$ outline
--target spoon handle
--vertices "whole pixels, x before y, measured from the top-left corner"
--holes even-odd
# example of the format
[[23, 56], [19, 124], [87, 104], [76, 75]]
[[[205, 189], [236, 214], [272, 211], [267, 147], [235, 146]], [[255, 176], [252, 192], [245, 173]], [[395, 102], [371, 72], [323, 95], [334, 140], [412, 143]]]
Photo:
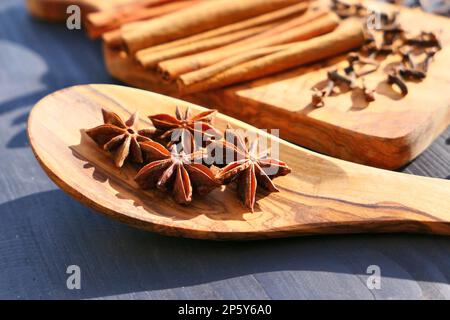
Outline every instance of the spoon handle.
[[[338, 177], [334, 176], [322, 176], [319, 183], [315, 185], [315, 194], [304, 194], [296, 192], [296, 201], [302, 208], [298, 211], [304, 213], [297, 219], [298, 223], [292, 231], [297, 234], [332, 233], [398, 232], [415, 233], [428, 233], [444, 235], [450, 235], [450, 180], [422, 177], [376, 169], [357, 165], [343, 165]], [[343, 163], [339, 160], [330, 160], [339, 164]], [[309, 218], [309, 222], [305, 224], [308, 215], [314, 218]]]

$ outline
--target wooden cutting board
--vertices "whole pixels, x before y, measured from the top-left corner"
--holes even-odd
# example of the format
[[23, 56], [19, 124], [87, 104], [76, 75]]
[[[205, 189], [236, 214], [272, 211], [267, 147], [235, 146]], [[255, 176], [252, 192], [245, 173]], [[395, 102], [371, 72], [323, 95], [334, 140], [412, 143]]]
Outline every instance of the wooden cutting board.
[[[408, 82], [409, 94], [402, 98], [390, 89], [385, 80], [386, 76], [380, 71], [367, 77], [367, 84], [376, 88], [376, 101], [368, 105], [359, 93], [346, 93], [327, 99], [325, 107], [317, 108], [310, 105], [311, 97], [311, 88], [325, 80], [327, 70], [344, 65], [343, 57], [304, 67], [294, 69], [284, 73], [225, 89], [181, 97], [186, 100], [206, 106], [218, 109], [222, 112], [261, 128], [279, 128], [282, 138], [322, 153], [355, 162], [388, 169], [396, 169], [413, 159], [423, 151], [450, 123], [450, 19], [425, 13], [418, 9], [401, 8], [400, 21], [413, 34], [422, 30], [438, 31], [443, 44], [443, 48], [432, 63], [427, 78], [421, 83]], [[130, 85], [170, 95], [176, 97], [180, 97], [174, 85], [163, 81], [156, 73], [139, 68], [124, 52], [114, 51], [104, 47], [104, 54], [107, 67], [112, 76]], [[369, 2], [384, 10], [393, 10], [399, 8], [386, 4]], [[394, 62], [387, 59], [379, 70]]]
[[[387, 4], [370, 1], [365, 1], [372, 7], [377, 7], [383, 10], [401, 10], [400, 19], [406, 29], [414, 33], [422, 30], [439, 31], [444, 49], [438, 53], [435, 60], [431, 65], [427, 79], [420, 83], [408, 83], [410, 93], [403, 99], [389, 89], [381, 72], [372, 75], [367, 78], [368, 85], [377, 88], [376, 101], [367, 105], [360, 95], [347, 93], [327, 99], [325, 107], [317, 109], [310, 105], [312, 87], [324, 81], [327, 70], [343, 65], [342, 58], [291, 70], [284, 73], [229, 88], [180, 98], [206, 106], [216, 108], [225, 113], [261, 128], [279, 128], [281, 137], [295, 143], [332, 156], [368, 165], [395, 170], [419, 155], [450, 123], [450, 73], [450, 19], [425, 13], [418, 9], [401, 8]], [[171, 84], [163, 82], [157, 74], [141, 69], [128, 57], [123, 53], [105, 48], [104, 53], [107, 67], [112, 76], [134, 86], [170, 95], [176, 97], [180, 97], [175, 87]], [[29, 9], [34, 15], [49, 20], [61, 20], [66, 18], [66, 8], [69, 3], [79, 4], [84, 12], [102, 10], [131, 0], [27, 0]], [[387, 60], [385, 66], [393, 61]]]

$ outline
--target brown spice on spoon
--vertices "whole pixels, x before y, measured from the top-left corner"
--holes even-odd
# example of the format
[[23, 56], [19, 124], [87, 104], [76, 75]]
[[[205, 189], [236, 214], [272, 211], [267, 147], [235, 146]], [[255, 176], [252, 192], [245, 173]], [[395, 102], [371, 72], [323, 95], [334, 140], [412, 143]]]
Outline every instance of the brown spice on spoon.
[[168, 148], [177, 142], [181, 142], [183, 146], [189, 147], [191, 150], [195, 150], [197, 146], [194, 135], [197, 132], [201, 138], [203, 135], [212, 136], [220, 136], [220, 132], [211, 124], [216, 110], [210, 110], [202, 112], [193, 116], [192, 116], [189, 106], [183, 114], [177, 105], [175, 117], [168, 114], [159, 114], [148, 116], [157, 130], [157, 137], [162, 140], [167, 142]]
[[[234, 134], [228, 128], [225, 132], [233, 137], [233, 144], [227, 141], [214, 139], [206, 134], [208, 148], [212, 146], [219, 147], [231, 151], [236, 158], [229, 162], [219, 161], [216, 157], [208, 158], [205, 148], [200, 148], [196, 151], [190, 152], [191, 139], [181, 139], [181, 144], [172, 143], [169, 149], [150, 138], [163, 132], [172, 131], [178, 128], [190, 134], [198, 129], [193, 125], [198, 119], [202, 125], [199, 130], [203, 132], [205, 128], [218, 132], [210, 123], [211, 117], [215, 110], [200, 113], [191, 117], [189, 107], [183, 115], [177, 107], [176, 118], [165, 114], [150, 117], [159, 131], [156, 135], [154, 129], [135, 130], [134, 126], [137, 118], [136, 112], [125, 122], [115, 113], [102, 109], [104, 124], [85, 131], [95, 142], [106, 150], [115, 151], [115, 165], [121, 168], [128, 157], [135, 162], [146, 163], [135, 176], [135, 180], [142, 189], [157, 188], [164, 191], [171, 191], [176, 202], [180, 204], [189, 204], [192, 200], [194, 191], [203, 196], [223, 184], [227, 184], [233, 181], [238, 181], [238, 190], [245, 204], [253, 211], [257, 184], [272, 192], [279, 191], [270, 179], [279, 176], [286, 175], [291, 171], [284, 162], [269, 157], [267, 151], [256, 154], [258, 140], [251, 143], [250, 148], [245, 144], [249, 142], [238, 134]], [[212, 165], [219, 167], [226, 165], [215, 175], [207, 165], [212, 158]]]
[[203, 164], [198, 163], [201, 156], [199, 152], [187, 154], [183, 151], [178, 151], [175, 145], [172, 146], [170, 151], [160, 144], [153, 141], [149, 141], [139, 144], [146, 155], [148, 159], [152, 159], [152, 161], [143, 167], [137, 174], [135, 178], [140, 187], [144, 189], [155, 188], [165, 191], [171, 191], [176, 202], [180, 204], [188, 204], [192, 201], [193, 191], [196, 191], [199, 195], [204, 195], [220, 185], [211, 170]]
[[[291, 170], [285, 162], [268, 157], [268, 151], [257, 152], [258, 144], [259, 140], [248, 141], [238, 132], [229, 128], [226, 133], [227, 140], [215, 141], [209, 147], [218, 147], [223, 148], [225, 153], [236, 155], [232, 161], [228, 162], [228, 164], [220, 170], [216, 177], [221, 183], [226, 184], [237, 181], [237, 192], [243, 203], [253, 212], [256, 199], [256, 195], [257, 187], [259, 186], [270, 192], [278, 192], [279, 190], [272, 181], [273, 178], [289, 174]], [[230, 136], [234, 142], [229, 142]]]
[[154, 133], [153, 129], [136, 130], [134, 127], [138, 117], [137, 113], [133, 114], [125, 123], [116, 113], [107, 111], [102, 109], [104, 124], [91, 129], [86, 130], [86, 134], [92, 138], [95, 142], [105, 150], [115, 152], [115, 165], [118, 167], [122, 167], [126, 159], [129, 158], [134, 162], [139, 163], [143, 163], [143, 156], [139, 143], [145, 141], [150, 141]]

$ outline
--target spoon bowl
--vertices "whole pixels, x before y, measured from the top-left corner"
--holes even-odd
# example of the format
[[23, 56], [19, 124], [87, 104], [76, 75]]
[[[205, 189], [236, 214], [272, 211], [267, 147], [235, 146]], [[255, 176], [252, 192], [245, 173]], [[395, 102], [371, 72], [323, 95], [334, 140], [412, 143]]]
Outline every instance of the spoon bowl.
[[180, 205], [174, 202], [171, 196], [156, 190], [140, 190], [134, 180], [138, 167], [127, 163], [121, 168], [116, 168], [111, 156], [96, 145], [83, 131], [103, 123], [101, 108], [112, 111], [125, 119], [137, 110], [140, 116], [137, 124], [139, 128], [152, 126], [146, 115], [161, 113], [174, 114], [177, 105], [182, 109], [190, 107], [194, 114], [206, 109], [190, 103], [150, 92], [116, 85], [80, 85], [55, 92], [39, 101], [31, 112], [28, 123], [28, 135], [34, 153], [38, 161], [48, 175], [59, 187], [82, 203], [110, 217], [143, 229], [168, 235], [195, 238], [223, 240], [228, 239], [255, 239], [304, 235], [379, 232], [398, 232], [431, 233], [445, 235], [450, 235], [450, 181], [416, 176], [377, 169], [332, 158], [309, 151], [261, 131], [240, 121], [221, 114], [216, 115], [215, 126], [223, 131], [228, 123], [234, 128], [257, 131], [260, 136], [268, 138], [272, 143], [278, 143], [280, 160], [286, 162], [292, 170], [291, 174], [273, 179], [280, 192], [268, 194], [258, 189], [254, 213], [250, 212], [239, 200], [233, 186], [219, 188], [202, 197], [196, 196], [189, 206]]

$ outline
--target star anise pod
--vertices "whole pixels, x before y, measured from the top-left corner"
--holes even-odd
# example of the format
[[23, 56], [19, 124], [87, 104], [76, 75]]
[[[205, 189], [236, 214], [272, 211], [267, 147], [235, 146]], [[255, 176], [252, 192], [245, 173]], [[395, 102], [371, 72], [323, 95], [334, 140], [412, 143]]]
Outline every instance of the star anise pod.
[[143, 163], [143, 154], [139, 142], [151, 141], [150, 137], [154, 134], [154, 130], [150, 129], [137, 130], [134, 128], [137, 117], [137, 113], [133, 114], [127, 121], [123, 122], [121, 118], [116, 113], [107, 111], [102, 109], [104, 124], [91, 129], [86, 130], [86, 133], [100, 146], [105, 150], [113, 152], [115, 155], [115, 165], [118, 167], [122, 167], [126, 159], [129, 158], [134, 162], [139, 163]]
[[172, 146], [170, 151], [160, 144], [153, 141], [147, 141], [139, 144], [147, 157], [153, 161], [146, 165], [136, 174], [135, 181], [144, 189], [155, 188], [165, 191], [169, 190], [173, 192], [174, 199], [177, 203], [184, 204], [189, 204], [192, 200], [192, 195], [195, 190], [199, 195], [204, 195], [220, 185], [214, 175], [209, 168], [195, 161], [201, 158], [201, 151], [189, 154], [186, 154], [183, 150], [179, 152], [176, 146]]
[[212, 124], [213, 117], [216, 110], [210, 110], [202, 112], [193, 116], [191, 114], [190, 108], [188, 107], [183, 114], [177, 106], [176, 110], [175, 117], [168, 114], [157, 114], [149, 117], [159, 134], [159, 139], [166, 142], [169, 148], [174, 144], [180, 141], [182, 145], [190, 148], [188, 151], [197, 149], [197, 146], [203, 142], [195, 141], [195, 137], [202, 140], [205, 134], [208, 138], [213, 136], [220, 137], [220, 133]]
[[[238, 195], [246, 206], [253, 212], [256, 195], [257, 186], [261, 186], [264, 189], [271, 192], [277, 192], [279, 191], [272, 181], [273, 178], [289, 174], [291, 170], [286, 163], [276, 159], [270, 158], [267, 150], [260, 152], [257, 151], [259, 139], [256, 139], [249, 143], [248, 139], [244, 138], [239, 132], [234, 132], [230, 127], [226, 132], [227, 140], [213, 141], [210, 147], [217, 148], [223, 148], [228, 158], [232, 155], [233, 160], [228, 162], [226, 166], [222, 168], [216, 176], [219, 181], [223, 184], [227, 184], [233, 181], [237, 181], [237, 191]], [[233, 138], [231, 143], [229, 138]]]

